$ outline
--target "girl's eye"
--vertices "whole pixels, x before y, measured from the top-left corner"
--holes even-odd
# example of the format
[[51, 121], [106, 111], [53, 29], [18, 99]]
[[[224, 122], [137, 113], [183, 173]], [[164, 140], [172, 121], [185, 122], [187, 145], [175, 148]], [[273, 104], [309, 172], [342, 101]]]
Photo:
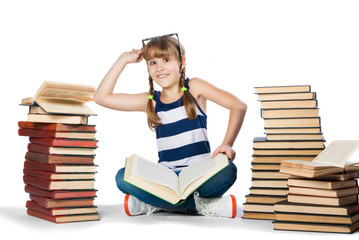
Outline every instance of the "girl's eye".
[[171, 60], [167, 58], [166, 59], [165, 57], [164, 62], [169, 62]]
[[155, 61], [151, 61], [150, 64], [150, 65], [154, 65], [155, 63]]

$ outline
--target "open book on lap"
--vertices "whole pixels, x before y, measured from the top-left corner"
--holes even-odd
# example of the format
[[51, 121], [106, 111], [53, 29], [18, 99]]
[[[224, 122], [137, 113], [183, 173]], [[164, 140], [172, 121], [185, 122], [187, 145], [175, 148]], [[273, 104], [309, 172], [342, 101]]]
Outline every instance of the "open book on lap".
[[220, 154], [213, 159], [209, 157], [204, 159], [189, 166], [183, 170], [181, 172], [178, 176], [175, 172], [168, 168], [159, 164], [147, 160], [137, 155], [133, 155], [126, 160], [124, 179], [127, 182], [173, 204], [181, 203], [184, 200], [199, 187], [217, 173], [228, 165], [229, 161], [226, 155]]

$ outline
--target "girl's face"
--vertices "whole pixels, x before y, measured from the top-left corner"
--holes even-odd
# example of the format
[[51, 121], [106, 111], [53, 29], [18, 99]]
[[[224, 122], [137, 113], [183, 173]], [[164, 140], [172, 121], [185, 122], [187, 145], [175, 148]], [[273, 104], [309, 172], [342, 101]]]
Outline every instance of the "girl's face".
[[160, 86], [164, 89], [169, 88], [175, 87], [179, 87], [180, 73], [180, 65], [179, 61], [173, 56], [169, 55], [168, 56], [157, 58], [151, 58], [151, 59], [147, 61], [147, 65], [149, 73], [152, 79]]

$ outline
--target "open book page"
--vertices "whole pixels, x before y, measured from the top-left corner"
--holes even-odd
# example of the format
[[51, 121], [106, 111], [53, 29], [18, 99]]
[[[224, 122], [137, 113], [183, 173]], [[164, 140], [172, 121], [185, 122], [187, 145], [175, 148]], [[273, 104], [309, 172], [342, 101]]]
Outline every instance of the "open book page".
[[[227, 156], [223, 154], [219, 154], [214, 158], [209, 157], [205, 158], [202, 160], [197, 162], [182, 170], [179, 176], [180, 193], [182, 193], [191, 183], [205, 175], [213, 170], [217, 167], [219, 162], [226, 165], [228, 164], [228, 160]], [[224, 168], [222, 166], [220, 169]]]
[[92, 111], [89, 107], [80, 102], [76, 101], [60, 99], [44, 98], [40, 98], [42, 99], [37, 100], [37, 104], [48, 113], [61, 113], [61, 114], [65, 113], [69, 114], [92, 115], [96, 115], [96, 113]]
[[335, 166], [343, 168], [346, 165], [347, 161], [350, 157], [359, 147], [359, 140], [345, 140], [341, 141], [334, 141], [324, 150], [313, 160], [313, 162], [320, 163], [327, 165]]
[[132, 174], [141, 178], [145, 180], [153, 182], [157, 184], [165, 186], [172, 189], [179, 194], [178, 177], [176, 173], [164, 166], [155, 163], [136, 155], [134, 155], [133, 162]]
[[93, 86], [88, 85], [78, 84], [59, 82], [45, 81], [40, 87], [36, 94], [35, 99], [36, 101], [39, 97], [43, 97], [50, 96], [57, 92], [57, 95], [62, 94], [63, 94], [67, 95], [71, 93], [76, 96], [79, 96], [89, 98], [95, 93], [95, 87]]

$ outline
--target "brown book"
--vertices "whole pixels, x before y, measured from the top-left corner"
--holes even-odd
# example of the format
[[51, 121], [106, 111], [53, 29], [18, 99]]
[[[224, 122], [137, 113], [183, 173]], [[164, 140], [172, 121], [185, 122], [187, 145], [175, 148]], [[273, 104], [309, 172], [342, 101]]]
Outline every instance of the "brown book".
[[255, 203], [245, 203], [243, 204], [244, 208], [244, 211], [251, 212], [261, 212], [274, 213], [274, 206], [273, 204]]
[[27, 209], [27, 214], [31, 216], [35, 217], [52, 222], [57, 223], [65, 223], [76, 222], [87, 221], [91, 221], [100, 220], [99, 215], [98, 213], [92, 214], [85, 214], [73, 215], [65, 216], [67, 215], [57, 216], [50, 216], [46, 214], [36, 211], [29, 209]]
[[359, 213], [356, 214], [352, 216], [339, 216], [311, 214], [289, 213], [276, 212], [275, 216], [275, 220], [279, 221], [300, 222], [322, 223], [344, 224], [352, 224], [359, 221]]
[[252, 179], [251, 184], [252, 182], [252, 187], [269, 188], [282, 188], [287, 189], [287, 180], [285, 179]]
[[253, 163], [252, 161], [252, 170], [269, 170], [273, 171], [275, 170], [279, 171], [280, 169], [280, 164], [273, 163], [269, 164]]
[[[28, 129], [43, 130], [54, 131], [55, 133], [58, 132], [96, 132], [96, 126], [94, 125], [85, 125], [73, 124], [53, 123], [41, 123], [25, 121], [19, 121], [18, 124], [19, 128]], [[56, 137], [54, 136], [43, 136], [46, 137]]]
[[30, 176], [26, 176], [26, 174], [23, 178], [24, 183], [32, 186], [47, 190], [89, 190], [94, 189], [94, 180], [51, 180]]
[[322, 134], [268, 134], [267, 136], [267, 140], [272, 141], [288, 141], [305, 140], [321, 140], [323, 141], [324, 139]]
[[250, 194], [258, 195], [262, 195], [279, 196], [285, 196], [289, 193], [288, 188], [287, 189], [279, 188], [261, 188], [251, 187], [250, 190]]
[[81, 139], [95, 139], [95, 132], [79, 132], [69, 131], [63, 132], [52, 130], [33, 129], [27, 128], [22, 128], [18, 129], [18, 135], [21, 136], [26, 136], [40, 138], [62, 138]]
[[319, 109], [317, 108], [309, 108], [305, 109], [262, 109], [261, 112], [261, 117], [265, 119], [276, 118], [314, 118], [319, 117]]
[[56, 138], [52, 138], [34, 137], [30, 137], [29, 139], [30, 143], [39, 144], [48, 146], [59, 147], [85, 147], [96, 148], [97, 146], [97, 140], [87, 139], [74, 139]]
[[303, 127], [293, 127], [287, 128], [279, 127], [269, 128], [265, 127], [264, 129], [264, 133], [267, 134], [321, 134], [321, 127], [307, 127], [309, 128]]
[[288, 186], [305, 187], [310, 188], [329, 189], [341, 189], [346, 188], [357, 187], [357, 182], [356, 180], [338, 181], [327, 181], [319, 180], [305, 179], [289, 178], [288, 181]]
[[246, 198], [246, 202], [249, 203], [260, 203], [273, 204], [277, 202], [283, 201], [287, 199], [286, 196], [276, 196], [260, 195], [250, 194], [245, 196]]
[[242, 218], [245, 219], [252, 219], [269, 220], [273, 220], [275, 219], [275, 215], [274, 213], [260, 212], [250, 212], [244, 211], [243, 214]]
[[277, 171], [254, 170], [252, 170], [252, 178], [257, 179], [288, 179], [289, 175], [281, 173]]
[[30, 199], [38, 204], [43, 207], [48, 209], [52, 208], [65, 207], [76, 207], [89, 206], [93, 206], [94, 204], [94, 199], [92, 198], [87, 198], [67, 199], [53, 199], [34, 195], [30, 194]]
[[289, 192], [290, 194], [303, 195], [317, 196], [330, 197], [342, 197], [354, 195], [358, 195], [359, 194], [358, 187], [347, 188], [341, 189], [337, 189], [333, 190], [329, 189], [324, 189], [312, 188], [300, 187], [290, 186], [289, 188]]
[[255, 156], [290, 156], [292, 160], [293, 159], [297, 159], [294, 157], [299, 157], [303, 156], [308, 157], [315, 157], [323, 151], [323, 149], [254, 149], [253, 154]]
[[45, 208], [33, 201], [27, 201], [26, 204], [26, 208], [39, 212], [40, 212], [49, 216], [67, 215], [82, 214], [92, 214], [97, 213], [97, 207], [95, 206], [78, 207], [74, 207], [58, 208], [60, 207], [52, 208]]
[[[281, 163], [282, 161], [291, 160], [293, 159], [293, 156], [267, 156], [253, 155], [253, 159], [252, 162], [257, 163]], [[311, 161], [316, 157], [314, 156], [296, 156], [295, 159], [305, 161]], [[274, 150], [273, 150], [271, 151], [276, 151]]]
[[64, 163], [71, 164], [93, 164], [94, 162], [94, 158], [93, 156], [63, 155], [58, 155], [42, 153], [30, 152], [30, 151], [26, 153], [25, 158], [27, 160], [37, 161], [50, 164], [60, 164]]
[[97, 172], [97, 166], [95, 165], [85, 165], [81, 164], [77, 165], [71, 164], [49, 164], [36, 161], [32, 161], [26, 160], [24, 163], [24, 167], [27, 168], [36, 170], [52, 172], [61, 173], [93, 173]]
[[28, 146], [28, 151], [41, 153], [52, 154], [72, 155], [77, 155], [94, 156], [94, 148], [74, 147], [53, 147], [39, 144], [35, 144], [29, 143]]
[[291, 203], [287, 201], [284, 201], [280, 202], [276, 202], [274, 208], [276, 212], [304, 213], [311, 214], [332, 215], [351, 215], [355, 214], [359, 212], [359, 204], [357, 203], [349, 205], [341, 206], [316, 205], [312, 204], [295, 203]]
[[296, 127], [296, 128], [300, 127], [304, 128], [319, 127], [321, 126], [320, 117], [315, 117], [317, 118], [300, 118], [284, 119], [286, 118], [280, 119], [278, 118], [264, 119], [264, 127], [267, 128], [287, 128]]
[[55, 123], [74, 124], [88, 124], [88, 116], [83, 115], [77, 115], [53, 114], [28, 114], [27, 121], [45, 123]]
[[290, 100], [288, 101], [283, 100], [279, 101], [260, 101], [261, 109], [287, 109], [294, 108], [298, 109], [303, 108], [317, 108], [318, 104], [317, 100]]
[[274, 230], [292, 230], [301, 231], [320, 232], [341, 233], [352, 233], [358, 229], [359, 227], [359, 222], [357, 222], [353, 224], [331, 224], [317, 223], [291, 222], [279, 221], [275, 221], [273, 222], [274, 226]]
[[354, 195], [342, 197], [332, 197], [312, 196], [302, 195], [288, 194], [288, 202], [296, 203], [313, 204], [321, 205], [338, 206], [350, 205], [351, 204], [358, 203], [358, 194]]
[[25, 167], [23, 171], [24, 175], [31, 176], [48, 179], [51, 180], [92, 180], [95, 178], [95, 174], [93, 173], [57, 173], [53, 172], [36, 170], [29, 168]]
[[61, 199], [82, 198], [87, 198], [96, 197], [97, 195], [97, 191], [95, 190], [54, 190], [52, 191], [46, 190], [32, 186], [28, 185], [25, 185], [25, 192], [30, 194], [44, 197], [54, 199]]
[[311, 86], [309, 85], [293, 85], [291, 86], [265, 86], [255, 87], [255, 93], [258, 94], [281, 93], [293, 93], [306, 92], [310, 92], [311, 90]]
[[260, 137], [256, 137], [253, 141], [253, 149], [323, 149], [325, 148], [324, 141], [269, 141], [265, 138]]
[[265, 101], [284, 100], [315, 100], [316, 98], [316, 93], [314, 92], [305, 92], [301, 93], [276, 93], [270, 94], [272, 93], [264, 94], [258, 94], [258, 100], [261, 101]]

